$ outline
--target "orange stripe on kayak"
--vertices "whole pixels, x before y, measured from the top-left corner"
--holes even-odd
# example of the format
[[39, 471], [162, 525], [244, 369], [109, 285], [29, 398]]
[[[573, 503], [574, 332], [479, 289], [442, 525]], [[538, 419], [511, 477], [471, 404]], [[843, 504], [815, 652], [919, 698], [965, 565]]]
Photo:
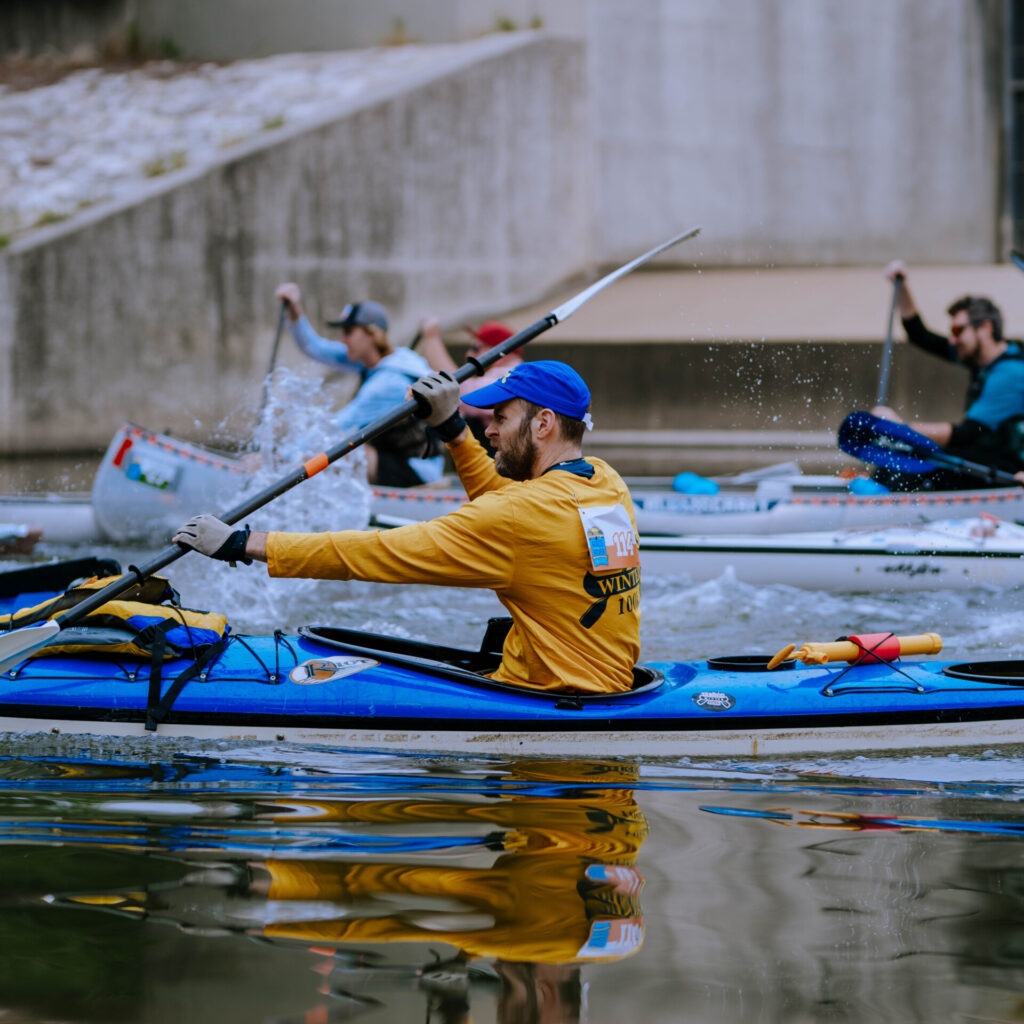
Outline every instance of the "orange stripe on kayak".
[[326, 453], [319, 453], [302, 464], [307, 474], [307, 478], [311, 477], [321, 471], [328, 466], [329, 462]]

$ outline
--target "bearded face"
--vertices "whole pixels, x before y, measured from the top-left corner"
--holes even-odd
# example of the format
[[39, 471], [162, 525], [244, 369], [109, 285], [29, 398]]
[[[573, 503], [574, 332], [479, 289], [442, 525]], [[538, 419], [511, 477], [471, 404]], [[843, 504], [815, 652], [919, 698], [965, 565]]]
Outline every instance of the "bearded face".
[[524, 414], [521, 418], [517, 429], [510, 432], [510, 436], [502, 438], [500, 429], [497, 437], [491, 440], [496, 449], [495, 458], [495, 468], [500, 475], [516, 481], [524, 481], [531, 478], [536, 458], [537, 450], [532, 437], [532, 420]]

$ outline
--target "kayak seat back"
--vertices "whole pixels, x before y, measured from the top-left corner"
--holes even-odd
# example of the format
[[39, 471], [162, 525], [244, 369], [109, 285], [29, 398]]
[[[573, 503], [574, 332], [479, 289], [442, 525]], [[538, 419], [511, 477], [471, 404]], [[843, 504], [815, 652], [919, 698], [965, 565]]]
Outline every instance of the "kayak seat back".
[[553, 700], [570, 709], [591, 702], [606, 702], [629, 698], [655, 690], [665, 681], [662, 673], [647, 666], [633, 666], [634, 683], [630, 690], [619, 693], [580, 693], [575, 691], [537, 690], [493, 680], [486, 674], [497, 670], [501, 660], [500, 644], [511, 625], [511, 619], [498, 618], [490, 620], [479, 651], [475, 651], [340, 627], [304, 626], [298, 630], [301, 636], [319, 643], [357, 653], [388, 663], [428, 671], [437, 676], [476, 686], [514, 693], [518, 695]]
[[949, 677], [977, 682], [983, 682], [1014, 686], [1024, 686], [1024, 660], [1001, 660], [951, 664], [943, 667], [942, 672]]

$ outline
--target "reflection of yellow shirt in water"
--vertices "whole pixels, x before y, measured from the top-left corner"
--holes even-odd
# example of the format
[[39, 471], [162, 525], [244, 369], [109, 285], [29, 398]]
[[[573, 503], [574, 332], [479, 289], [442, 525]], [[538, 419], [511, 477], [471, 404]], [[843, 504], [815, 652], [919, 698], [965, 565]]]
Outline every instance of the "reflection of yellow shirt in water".
[[626, 691], [632, 686], [632, 669], [639, 655], [639, 568], [593, 574], [578, 506], [624, 505], [635, 524], [629, 491], [617, 473], [600, 459], [587, 460], [596, 470], [591, 478], [555, 469], [535, 479], [519, 483], [500, 476], [478, 442], [471, 437], [451, 450], [462, 482], [473, 500], [443, 517], [389, 531], [350, 531], [315, 534], [270, 533], [266, 542], [270, 575], [492, 588], [511, 615], [514, 624], [505, 642], [501, 666], [493, 675], [500, 681], [545, 689], [571, 688], [591, 692]]
[[523, 796], [488, 804], [423, 801], [321, 802], [324, 817], [336, 820], [485, 822], [515, 830], [506, 837], [511, 850], [486, 869], [407, 864], [356, 863], [274, 859], [264, 864], [271, 877], [270, 900], [328, 900], [351, 904], [390, 894], [451, 899], [452, 910], [393, 912], [394, 899], [388, 899], [386, 915], [306, 921], [274, 923], [264, 930], [268, 936], [324, 942], [446, 941], [468, 954], [523, 961], [562, 963], [629, 956], [641, 946], [643, 929], [639, 893], [642, 882], [631, 866], [647, 832], [646, 823], [629, 790], [595, 790], [575, 800]]

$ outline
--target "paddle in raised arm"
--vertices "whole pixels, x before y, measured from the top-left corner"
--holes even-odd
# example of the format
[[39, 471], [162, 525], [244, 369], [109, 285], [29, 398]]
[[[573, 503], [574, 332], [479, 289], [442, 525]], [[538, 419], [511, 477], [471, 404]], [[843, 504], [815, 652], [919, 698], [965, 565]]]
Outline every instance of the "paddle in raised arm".
[[904, 278], [903, 273], [897, 272], [893, 274], [893, 286], [886, 340], [884, 346], [878, 387], [876, 395], [876, 406], [885, 405], [887, 401], [893, 345], [894, 323], [897, 310], [899, 305], [900, 293]]

